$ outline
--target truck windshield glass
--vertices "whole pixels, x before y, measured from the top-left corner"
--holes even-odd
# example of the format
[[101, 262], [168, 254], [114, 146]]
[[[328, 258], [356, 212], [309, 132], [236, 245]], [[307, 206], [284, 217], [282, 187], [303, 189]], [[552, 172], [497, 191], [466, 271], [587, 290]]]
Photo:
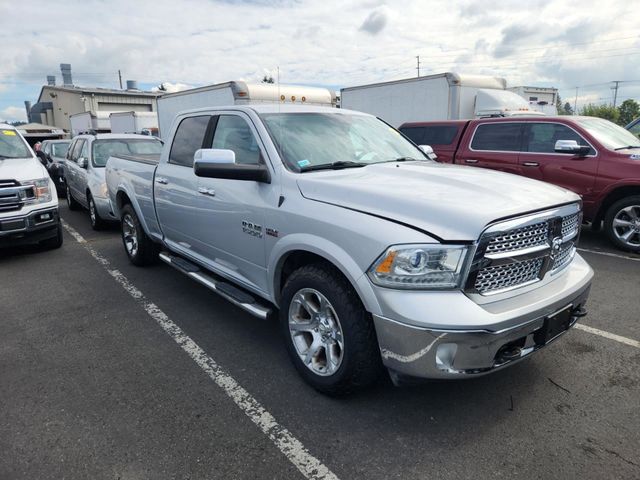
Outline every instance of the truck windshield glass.
[[421, 151], [405, 139], [400, 133], [374, 117], [336, 113], [275, 113], [261, 115], [270, 135], [288, 168], [294, 171], [312, 170], [317, 166], [334, 164], [342, 166], [351, 162], [355, 165], [362, 165], [392, 161], [397, 159], [429, 161]]
[[596, 118], [583, 118], [576, 121], [594, 137], [607, 148], [612, 150], [619, 149], [626, 147], [640, 147], [640, 139], [625, 129], [609, 121]]
[[13, 158], [31, 158], [32, 154], [24, 141], [21, 137], [15, 130], [7, 129], [0, 129], [0, 159]]
[[117, 155], [135, 155], [160, 154], [162, 149], [162, 143], [156, 139], [151, 138], [149, 139], [107, 139], [94, 141], [92, 147], [92, 153], [93, 165], [96, 167], [104, 167], [110, 156]]
[[52, 146], [52, 156], [57, 157], [64, 158], [67, 152], [70, 142], [61, 142], [57, 143], [53, 143]]

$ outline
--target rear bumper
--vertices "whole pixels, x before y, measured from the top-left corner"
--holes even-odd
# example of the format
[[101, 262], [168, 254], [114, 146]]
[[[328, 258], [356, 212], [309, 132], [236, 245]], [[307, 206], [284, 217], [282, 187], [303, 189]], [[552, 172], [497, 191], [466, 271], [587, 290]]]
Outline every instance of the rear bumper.
[[35, 243], [56, 236], [60, 220], [57, 206], [32, 211], [25, 215], [17, 215], [0, 219], [0, 247], [18, 246], [19, 245]]
[[[562, 333], [550, 340], [541, 336], [547, 317], [567, 307], [571, 307], [571, 314], [566, 326], [570, 328], [584, 312], [584, 308], [590, 289], [593, 272], [580, 257], [576, 256], [573, 263], [563, 275], [573, 278], [571, 282], [559, 282], [554, 287], [562, 287], [542, 305], [538, 304], [528, 309], [523, 305], [497, 313], [498, 308], [492, 307], [493, 311], [482, 309], [486, 324], [478, 328], [467, 328], [461, 329], [440, 324], [437, 328], [412, 325], [377, 315], [373, 316], [383, 361], [395, 380], [402, 376], [428, 378], [463, 378], [485, 374], [508, 366], [529, 356], [558, 338]], [[456, 308], [456, 302], [441, 305], [443, 316], [464, 315], [469, 312]], [[423, 312], [429, 316], [438, 311], [438, 305], [424, 305]], [[491, 317], [500, 318], [501, 322], [491, 323]], [[505, 315], [510, 318], [505, 322]]]

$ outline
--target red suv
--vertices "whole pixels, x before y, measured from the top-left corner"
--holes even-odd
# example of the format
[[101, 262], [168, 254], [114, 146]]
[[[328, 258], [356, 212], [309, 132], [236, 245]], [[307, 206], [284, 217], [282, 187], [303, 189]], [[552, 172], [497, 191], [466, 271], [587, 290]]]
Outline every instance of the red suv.
[[523, 117], [490, 118], [461, 121], [436, 121], [403, 124], [399, 129], [417, 145], [431, 145], [438, 157], [438, 161], [494, 169], [525, 176], [555, 184], [581, 194], [584, 207], [584, 219], [598, 229], [603, 223], [606, 234], [617, 247], [640, 253], [640, 139], [621, 127], [600, 118], [575, 116], [541, 117]]

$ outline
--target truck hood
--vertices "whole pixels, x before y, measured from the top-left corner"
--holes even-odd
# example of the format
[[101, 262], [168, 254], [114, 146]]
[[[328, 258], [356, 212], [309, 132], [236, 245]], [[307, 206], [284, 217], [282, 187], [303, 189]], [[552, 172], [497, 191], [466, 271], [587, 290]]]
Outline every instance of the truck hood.
[[360, 168], [317, 172], [302, 174], [297, 183], [302, 195], [306, 198], [360, 211], [410, 225], [446, 241], [471, 241], [477, 239], [487, 225], [495, 220], [524, 214], [579, 200], [577, 195], [565, 189], [520, 176], [473, 167], [459, 166], [420, 161], [416, 162], [375, 164]]
[[27, 158], [5, 159], [0, 158], [0, 180], [8, 179], [15, 180], [19, 182], [26, 180], [31, 180], [35, 179], [48, 178], [48, 174], [46, 170], [36, 158], [32, 157], [25, 157]]

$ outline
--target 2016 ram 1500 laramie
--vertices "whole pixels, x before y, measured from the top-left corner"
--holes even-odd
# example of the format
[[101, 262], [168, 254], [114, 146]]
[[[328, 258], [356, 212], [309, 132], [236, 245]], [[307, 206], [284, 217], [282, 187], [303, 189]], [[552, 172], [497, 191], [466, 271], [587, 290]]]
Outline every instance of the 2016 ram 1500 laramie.
[[177, 115], [161, 157], [110, 157], [105, 173], [113, 211], [121, 219], [123, 244], [131, 261], [139, 266], [159, 258], [259, 318], [277, 309], [288, 352], [299, 373], [314, 387], [328, 394], [342, 394], [371, 383], [384, 364], [395, 383], [407, 377], [464, 378], [496, 370], [526, 357], [567, 331], [584, 312], [593, 272], [575, 250], [582, 216], [579, 197], [568, 190], [510, 174], [436, 163], [394, 129], [370, 115], [340, 109], [276, 105], [254, 105], [195, 110]]

